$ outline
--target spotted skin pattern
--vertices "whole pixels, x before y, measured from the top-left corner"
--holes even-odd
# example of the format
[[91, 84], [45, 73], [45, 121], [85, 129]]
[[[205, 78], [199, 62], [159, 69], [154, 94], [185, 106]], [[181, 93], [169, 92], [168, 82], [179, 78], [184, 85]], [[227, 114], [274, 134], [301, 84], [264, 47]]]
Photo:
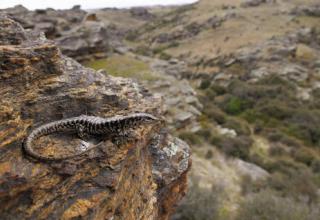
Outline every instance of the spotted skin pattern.
[[26, 140], [23, 146], [25, 152], [32, 157], [41, 160], [60, 160], [69, 159], [80, 155], [88, 151], [88, 149], [80, 153], [69, 156], [55, 157], [47, 156], [43, 156], [38, 153], [33, 149], [32, 144], [33, 141], [43, 136], [58, 132], [76, 132], [79, 137], [83, 140], [90, 135], [106, 135], [110, 137], [128, 137], [130, 129], [136, 128], [141, 125], [150, 124], [158, 121], [158, 118], [150, 114], [146, 113], [134, 113], [124, 116], [116, 116], [108, 118], [103, 118], [94, 116], [90, 116], [82, 115], [80, 116], [52, 122], [41, 126], [32, 131]]

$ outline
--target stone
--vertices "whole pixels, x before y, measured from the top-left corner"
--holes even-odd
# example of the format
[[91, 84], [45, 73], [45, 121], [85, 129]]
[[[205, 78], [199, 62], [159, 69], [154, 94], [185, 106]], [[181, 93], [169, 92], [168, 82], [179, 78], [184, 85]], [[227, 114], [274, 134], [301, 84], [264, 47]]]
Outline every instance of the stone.
[[242, 174], [241, 175], [245, 176], [245, 175], [250, 177], [253, 181], [261, 180], [265, 179], [271, 175], [267, 172], [267, 171], [260, 167], [252, 163], [249, 163], [239, 159], [235, 159], [233, 162], [233, 163], [238, 171]]
[[[38, 161], [27, 156], [21, 149], [24, 140], [31, 130], [45, 123], [84, 114], [105, 117], [136, 112], [149, 112], [159, 117], [163, 115], [161, 100], [147, 91], [133, 80], [107, 75], [82, 66], [74, 60], [63, 55], [55, 44], [37, 33], [26, 31], [13, 20], [0, 16], [0, 123], [1, 127], [0, 138], [1, 153], [0, 164], [0, 219], [102, 219], [126, 219], [131, 220], [142, 219], [168, 219], [178, 201], [183, 197], [186, 191], [187, 173], [191, 165], [189, 145], [167, 133], [168, 129], [161, 123], [145, 126], [135, 130], [136, 141], [116, 145], [109, 141], [103, 141], [100, 146], [81, 156], [67, 160], [54, 162]], [[44, 136], [35, 141], [37, 146], [36, 150], [43, 155], [53, 155], [66, 154], [76, 150], [78, 139], [74, 134], [57, 134], [50, 136]]]
[[91, 56], [98, 53], [103, 52], [107, 53], [108, 49], [108, 38], [107, 29], [104, 24], [105, 23], [87, 20], [71, 30], [64, 32], [63, 36], [55, 39], [63, 54], [67, 55], [71, 57], [76, 57], [80, 61], [88, 59], [87, 55], [90, 54]]
[[0, 11], [21, 24], [25, 28], [30, 28], [37, 32], [44, 32], [47, 38], [55, 40], [63, 53], [79, 61], [85, 61], [97, 56], [101, 57], [105, 57], [109, 49], [109, 36], [106, 25], [100, 21], [95, 13], [88, 13], [77, 6], [67, 10], [42, 9], [40, 10], [30, 11], [22, 6], [14, 6], [16, 7], [4, 9]]
[[266, 0], [243, 0], [241, 3], [241, 7], [255, 7], [261, 5], [261, 4], [266, 2]]
[[305, 81], [308, 77], [308, 73], [307, 69], [301, 66], [294, 64], [290, 64], [285, 66], [284, 66], [282, 70], [280, 70], [279, 74], [289, 79], [294, 80], [298, 82], [300, 82]]
[[308, 46], [304, 44], [298, 44], [297, 46], [295, 55], [298, 60], [304, 61], [308, 61], [310, 62], [317, 58], [316, 54], [314, 50]]
[[147, 8], [139, 7], [133, 7], [135, 8], [131, 8], [130, 11], [131, 16], [134, 16], [132, 17], [144, 20], [150, 20], [154, 18], [155, 18], [155, 16], [149, 12]]

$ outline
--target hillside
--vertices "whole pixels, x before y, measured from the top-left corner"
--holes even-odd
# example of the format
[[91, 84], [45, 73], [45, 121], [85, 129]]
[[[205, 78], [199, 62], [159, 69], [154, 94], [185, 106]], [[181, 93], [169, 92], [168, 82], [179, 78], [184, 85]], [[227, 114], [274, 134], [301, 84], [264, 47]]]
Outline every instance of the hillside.
[[[240, 1], [235, 0], [221, 1], [202, 0], [195, 4], [178, 7], [169, 7], [162, 10], [147, 9], [155, 15], [152, 19], [133, 27], [125, 36], [124, 42], [129, 52], [122, 56], [124, 60], [116, 58], [118, 63], [124, 64], [128, 62], [127, 55], [133, 59], [129, 62], [141, 61], [147, 64], [143, 74], [138, 75], [129, 65], [127, 70], [140, 80], [162, 94], [167, 103], [167, 117], [176, 114], [173, 118], [172, 130], [193, 147], [193, 163], [189, 193], [173, 219], [262, 219], [307, 219], [317, 219], [319, 215], [320, 177], [320, 126], [319, 98], [320, 60], [320, 6], [316, 5], [317, 1]], [[186, 79], [193, 88], [195, 94], [189, 105], [185, 105], [183, 92], [161, 90], [157, 87], [159, 78], [164, 78], [173, 86]], [[113, 58], [110, 56], [106, 69], [111, 74], [120, 72], [109, 67]], [[148, 74], [157, 75], [156, 79], [148, 80]], [[161, 62], [165, 64], [155, 69], [153, 64]], [[166, 75], [175, 76], [168, 80]]]
[[[17, 21], [27, 18], [32, 20], [23, 24], [28, 27], [33, 24], [32, 29], [44, 31], [47, 37], [57, 42], [63, 53], [73, 57], [85, 65], [94, 69], [105, 76], [133, 78], [133, 85], [143, 85], [145, 89], [141, 93], [152, 93], [161, 103], [158, 110], [162, 112], [169, 131], [187, 142], [192, 148], [192, 166], [188, 177], [189, 189], [184, 200], [180, 204], [171, 220], [223, 220], [227, 219], [244, 220], [252, 219], [281, 220], [318, 220], [320, 215], [320, 7], [319, 0], [201, 0], [195, 4], [180, 6], [122, 9], [102, 9], [88, 12], [75, 8], [70, 11], [46, 12], [58, 14], [59, 19], [41, 23], [43, 14], [41, 11], [27, 12], [20, 7], [8, 10]], [[165, 153], [169, 155], [175, 152], [173, 147]], [[68, 39], [70, 43], [63, 44], [62, 39]], [[55, 33], [49, 30], [55, 24]], [[64, 31], [66, 22], [69, 29]]]

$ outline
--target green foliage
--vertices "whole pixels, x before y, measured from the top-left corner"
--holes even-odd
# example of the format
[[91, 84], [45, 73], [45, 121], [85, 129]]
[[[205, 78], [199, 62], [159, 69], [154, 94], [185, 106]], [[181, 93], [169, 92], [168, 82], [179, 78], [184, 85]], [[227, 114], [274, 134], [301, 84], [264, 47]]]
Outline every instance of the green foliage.
[[[204, 100], [212, 102], [227, 114], [235, 116], [240, 116], [250, 123], [255, 125], [257, 132], [268, 128], [272, 128], [283, 134], [299, 139], [308, 145], [316, 146], [320, 146], [320, 110], [318, 110], [319, 105], [313, 103], [312, 100], [308, 103], [302, 103], [296, 96], [296, 89], [291, 83], [276, 76], [269, 76], [255, 83], [250, 83], [238, 80], [233, 80], [227, 88], [217, 86], [212, 84], [205, 90], [207, 96]], [[215, 99], [218, 93], [224, 96]]]
[[247, 108], [248, 108], [248, 103], [244, 100], [240, 98], [236, 97], [231, 97], [229, 101], [227, 103], [224, 109], [228, 114], [236, 115], [242, 112]]

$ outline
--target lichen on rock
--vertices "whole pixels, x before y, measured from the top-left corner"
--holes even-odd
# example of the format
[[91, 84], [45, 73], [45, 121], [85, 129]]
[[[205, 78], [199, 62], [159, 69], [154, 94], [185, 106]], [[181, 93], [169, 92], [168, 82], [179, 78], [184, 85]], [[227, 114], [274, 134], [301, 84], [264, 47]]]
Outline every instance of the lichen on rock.
[[[186, 174], [190, 166], [190, 155], [188, 145], [168, 134], [163, 124], [159, 123], [138, 128], [135, 132], [137, 140], [117, 146], [109, 141], [104, 142], [101, 146], [79, 157], [59, 162], [41, 162], [28, 157], [22, 151], [23, 140], [33, 128], [45, 123], [84, 114], [104, 117], [135, 112], [147, 112], [162, 117], [162, 101], [131, 79], [113, 77], [82, 66], [71, 58], [63, 56], [54, 43], [45, 39], [42, 35], [26, 31], [17, 23], [6, 17], [0, 17], [0, 184], [0, 219], [71, 219], [75, 218], [96, 219], [168, 219], [174, 206], [183, 195], [186, 189]], [[36, 150], [43, 154], [66, 154], [74, 150], [75, 137], [65, 137], [58, 134], [51, 138], [45, 137], [38, 140]], [[174, 154], [165, 153], [174, 146]], [[59, 140], [54, 144], [54, 138]], [[160, 141], [154, 144], [156, 139]]]

